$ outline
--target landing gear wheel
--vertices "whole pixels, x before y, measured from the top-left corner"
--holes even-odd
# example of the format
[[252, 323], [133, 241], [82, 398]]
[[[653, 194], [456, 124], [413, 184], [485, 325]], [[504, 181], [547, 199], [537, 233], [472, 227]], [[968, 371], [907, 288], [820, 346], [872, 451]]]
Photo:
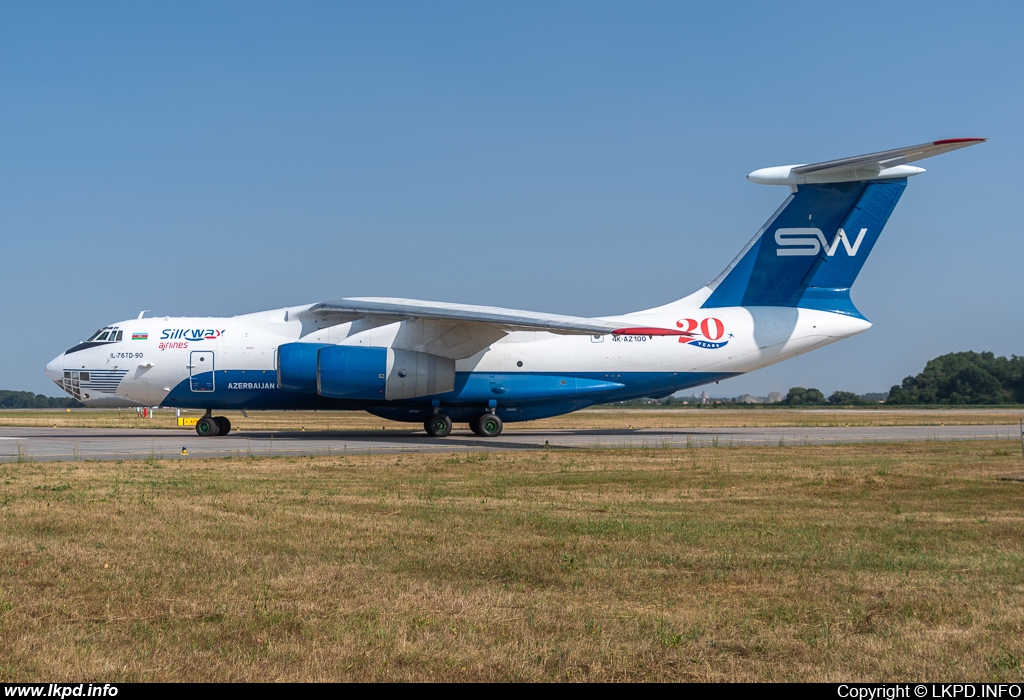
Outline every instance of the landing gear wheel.
[[231, 425], [229, 419], [225, 417], [221, 416], [217, 416], [212, 419], [217, 423], [218, 429], [218, 435], [223, 436], [227, 435], [231, 429]]
[[447, 414], [441, 413], [437, 413], [424, 423], [425, 430], [431, 437], [445, 437], [449, 435], [452, 429], [452, 423], [451, 419]]
[[210, 416], [204, 416], [198, 420], [195, 427], [197, 434], [201, 437], [212, 437], [220, 434], [220, 427], [216, 420]]
[[471, 425], [473, 432], [484, 437], [496, 437], [501, 434], [503, 427], [502, 421], [497, 415], [489, 413], [485, 413], [475, 420]]

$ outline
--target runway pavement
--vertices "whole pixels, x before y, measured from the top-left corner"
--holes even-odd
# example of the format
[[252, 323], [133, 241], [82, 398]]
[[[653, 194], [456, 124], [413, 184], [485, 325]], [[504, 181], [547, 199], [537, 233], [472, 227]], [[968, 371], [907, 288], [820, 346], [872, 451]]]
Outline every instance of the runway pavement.
[[420, 452], [479, 450], [597, 448], [656, 448], [714, 446], [827, 444], [943, 440], [969, 440], [1020, 439], [1019, 425], [1003, 425], [949, 426], [753, 428], [604, 430], [506, 430], [499, 438], [483, 439], [467, 431], [456, 431], [444, 439], [429, 438], [422, 430], [287, 432], [256, 431], [232, 433], [224, 437], [200, 438], [191, 430], [145, 430], [0, 427], [0, 462], [103, 460], [192, 459], [205, 457]]

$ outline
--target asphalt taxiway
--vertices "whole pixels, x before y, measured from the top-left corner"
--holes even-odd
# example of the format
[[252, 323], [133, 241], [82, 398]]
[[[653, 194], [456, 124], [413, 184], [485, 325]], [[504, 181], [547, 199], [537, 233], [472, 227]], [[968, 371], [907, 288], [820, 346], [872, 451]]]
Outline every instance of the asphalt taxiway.
[[0, 428], [0, 458], [1, 462], [104, 460], [179, 459], [237, 456], [248, 457], [329, 454], [439, 452], [466, 450], [516, 450], [585, 448], [659, 448], [716, 446], [827, 444], [945, 440], [973, 440], [1020, 439], [1019, 425], [1006, 425], [762, 428], [574, 430], [511, 429], [492, 439], [478, 437], [468, 431], [454, 431], [447, 439], [430, 438], [421, 430], [282, 432], [267, 431], [235, 432], [223, 437], [200, 438], [191, 430], [102, 429], [82, 428]]

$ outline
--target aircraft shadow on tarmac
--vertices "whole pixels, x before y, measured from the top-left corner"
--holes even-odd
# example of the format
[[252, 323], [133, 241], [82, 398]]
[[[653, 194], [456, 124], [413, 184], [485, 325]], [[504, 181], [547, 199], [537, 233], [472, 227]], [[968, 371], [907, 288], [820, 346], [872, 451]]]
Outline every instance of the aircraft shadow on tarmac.
[[[285, 432], [263, 431], [251, 431], [232, 433], [234, 437], [263, 441], [279, 441], [316, 443], [325, 441], [336, 442], [352, 441], [357, 443], [374, 442], [398, 443], [442, 449], [446, 447], [484, 447], [496, 449], [535, 449], [546, 446], [564, 448], [569, 446], [549, 445], [549, 439], [579, 437], [592, 438], [642, 435], [646, 438], [656, 438], [663, 432], [643, 433], [633, 429], [597, 429], [593, 430], [560, 430], [511, 432], [504, 435], [505, 439], [480, 437], [468, 432], [464, 434], [455, 432], [444, 438], [435, 438], [416, 430], [348, 431], [289, 431]], [[665, 431], [664, 435], [682, 436], [686, 433]], [[210, 441], [212, 446], [216, 444], [217, 438]]]
[[687, 431], [677, 431], [673, 429], [664, 429], [651, 432], [642, 432], [636, 429], [578, 429], [513, 431], [505, 432], [500, 438], [487, 438], [476, 436], [470, 432], [454, 431], [445, 438], [430, 437], [421, 430], [404, 430], [396, 429], [378, 431], [364, 430], [342, 431], [257, 431], [233, 432], [230, 436], [261, 438], [312, 440], [353, 438], [358, 439], [411, 438], [434, 444], [443, 444], [454, 439], [464, 438], [484, 442], [492, 442], [520, 436], [524, 438], [570, 436], [574, 435], [587, 436], [662, 435], [685, 435]]

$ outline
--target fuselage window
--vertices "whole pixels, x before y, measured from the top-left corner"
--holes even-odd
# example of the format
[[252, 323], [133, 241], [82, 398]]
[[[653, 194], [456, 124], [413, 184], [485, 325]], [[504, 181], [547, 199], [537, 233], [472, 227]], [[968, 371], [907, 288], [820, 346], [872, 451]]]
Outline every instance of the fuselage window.
[[85, 382], [90, 381], [90, 376], [89, 372], [80, 372], [80, 381], [81, 381]]

